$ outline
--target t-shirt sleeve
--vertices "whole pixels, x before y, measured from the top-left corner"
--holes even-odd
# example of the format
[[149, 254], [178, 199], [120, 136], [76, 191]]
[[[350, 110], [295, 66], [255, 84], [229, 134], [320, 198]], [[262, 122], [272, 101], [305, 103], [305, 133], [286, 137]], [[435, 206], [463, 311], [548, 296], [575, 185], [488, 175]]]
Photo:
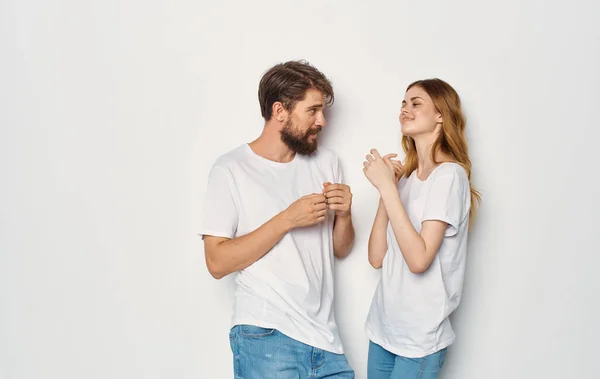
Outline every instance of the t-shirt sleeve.
[[201, 225], [199, 235], [203, 237], [207, 235], [230, 238], [234, 237], [237, 229], [238, 219], [238, 211], [236, 205], [236, 192], [233, 179], [227, 170], [218, 166], [214, 166], [209, 173], [208, 183], [201, 216]]
[[449, 237], [458, 233], [459, 226], [466, 216], [467, 208], [465, 204], [467, 200], [466, 191], [470, 191], [467, 178], [461, 178], [457, 172], [447, 172], [435, 178], [430, 191], [425, 205], [423, 221], [436, 220], [445, 222], [449, 225], [444, 236]]

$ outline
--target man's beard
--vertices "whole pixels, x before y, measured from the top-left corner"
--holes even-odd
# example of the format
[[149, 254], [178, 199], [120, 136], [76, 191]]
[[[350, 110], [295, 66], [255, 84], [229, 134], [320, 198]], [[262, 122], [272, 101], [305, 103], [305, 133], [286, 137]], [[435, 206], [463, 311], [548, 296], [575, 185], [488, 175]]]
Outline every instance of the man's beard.
[[281, 140], [293, 151], [302, 155], [309, 155], [313, 153], [317, 150], [318, 145], [316, 137], [312, 142], [308, 140], [314, 133], [315, 135], [321, 131], [321, 127], [317, 127], [313, 129], [309, 129], [304, 133], [297, 131], [293, 126], [290, 119], [281, 132]]

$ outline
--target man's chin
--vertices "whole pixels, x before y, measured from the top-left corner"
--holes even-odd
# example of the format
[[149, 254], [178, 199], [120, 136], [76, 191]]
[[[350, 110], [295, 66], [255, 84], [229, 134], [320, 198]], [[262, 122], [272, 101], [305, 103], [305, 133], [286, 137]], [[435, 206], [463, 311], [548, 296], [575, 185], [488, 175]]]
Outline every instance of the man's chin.
[[318, 146], [318, 142], [316, 134], [306, 136], [302, 139], [297, 139], [287, 135], [282, 135], [282, 141], [292, 150], [297, 153], [301, 155], [310, 155], [317, 151]]
[[313, 144], [311, 144], [303, 146], [297, 149], [296, 152], [299, 154], [309, 156], [307, 155], [311, 155], [316, 152], [318, 148], [318, 144], [316, 142]]
[[304, 156], [309, 156], [313, 154], [317, 151], [317, 147], [313, 148], [315, 149], [311, 149], [299, 150], [295, 152], [297, 153]]

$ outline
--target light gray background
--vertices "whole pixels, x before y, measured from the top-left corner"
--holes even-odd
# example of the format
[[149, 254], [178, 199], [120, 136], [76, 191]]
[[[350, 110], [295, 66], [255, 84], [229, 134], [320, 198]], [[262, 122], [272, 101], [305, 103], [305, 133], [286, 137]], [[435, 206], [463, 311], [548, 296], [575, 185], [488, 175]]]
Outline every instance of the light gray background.
[[595, 1], [544, 2], [500, 1], [188, 1], [80, 1], [2, 0], [0, 12], [0, 377], [9, 379], [150, 378], [232, 378], [232, 368], [227, 336], [231, 306], [232, 278], [216, 281], [206, 271], [201, 239], [196, 235], [209, 169], [218, 155], [257, 137], [263, 127], [256, 97], [259, 77], [270, 65], [290, 59], [306, 58], [332, 79], [337, 95], [322, 142], [340, 154], [347, 180], [353, 191], [357, 241], [351, 256], [336, 265], [336, 311], [348, 359], [360, 378], [365, 378], [367, 346], [363, 325], [379, 274], [367, 264], [367, 240], [378, 197], [361, 172], [364, 156], [372, 146], [383, 152], [400, 152], [398, 114], [405, 87], [414, 80], [437, 76], [453, 84], [464, 100], [475, 182], [485, 200], [471, 235], [463, 301], [453, 320], [458, 338], [449, 353], [442, 379], [517, 378], [596, 378], [599, 333], [600, 250], [596, 241], [599, 209], [597, 175], [600, 44], [600, 4]]

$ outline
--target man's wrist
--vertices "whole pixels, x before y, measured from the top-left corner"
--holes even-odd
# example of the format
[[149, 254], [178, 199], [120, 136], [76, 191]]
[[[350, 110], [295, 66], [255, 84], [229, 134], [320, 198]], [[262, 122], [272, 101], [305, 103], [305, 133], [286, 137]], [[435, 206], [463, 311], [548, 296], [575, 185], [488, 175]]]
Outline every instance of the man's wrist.
[[286, 215], [285, 211], [283, 211], [278, 214], [272, 219], [276, 224], [278, 226], [278, 230], [281, 232], [286, 233], [290, 231], [294, 228], [294, 226], [291, 220], [286, 217]]
[[350, 220], [351, 218], [351, 210], [347, 210], [349, 211], [341, 212], [336, 212], [336, 217], [343, 220], [343, 219]]

